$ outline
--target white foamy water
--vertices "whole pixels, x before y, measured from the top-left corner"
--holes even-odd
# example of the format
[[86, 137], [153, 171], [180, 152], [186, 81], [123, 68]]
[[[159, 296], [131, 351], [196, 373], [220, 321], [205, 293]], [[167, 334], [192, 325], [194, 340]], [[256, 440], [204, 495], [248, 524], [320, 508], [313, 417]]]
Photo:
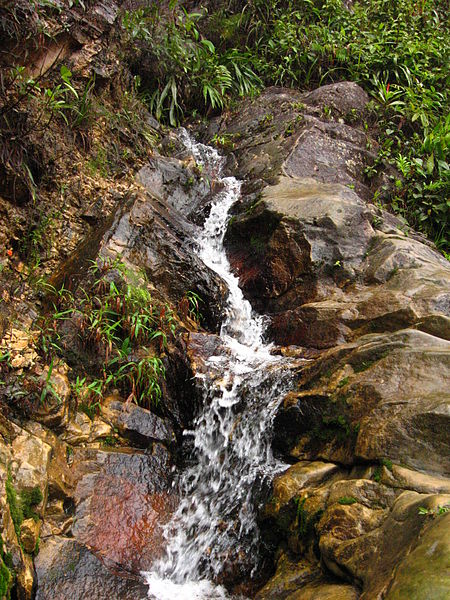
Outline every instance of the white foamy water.
[[[226, 589], [212, 582], [225, 578], [230, 569], [241, 569], [248, 580], [258, 567], [260, 539], [255, 514], [255, 495], [278, 468], [271, 451], [270, 432], [275, 411], [287, 385], [281, 366], [284, 359], [270, 355], [271, 346], [263, 342], [264, 319], [254, 314], [250, 304], [243, 296], [238, 279], [232, 272], [223, 247], [229, 209], [240, 196], [240, 182], [233, 177], [223, 177], [223, 190], [216, 196], [198, 244], [198, 253], [203, 262], [222, 277], [229, 289], [225, 318], [221, 328], [221, 338], [225, 349], [219, 355], [210, 357], [208, 361], [214, 371], [221, 370], [221, 376], [209, 381], [208, 377], [201, 377], [204, 388], [204, 407], [194, 423], [193, 430], [184, 434], [193, 437], [194, 455], [192, 465], [181, 474], [178, 483], [181, 500], [173, 519], [165, 528], [167, 544], [165, 556], [155, 564], [152, 571], [144, 574], [149, 587], [149, 597], [153, 600], [225, 600], [231, 598]], [[184, 143], [208, 174], [220, 174], [224, 159], [212, 148], [194, 142], [183, 132]]]

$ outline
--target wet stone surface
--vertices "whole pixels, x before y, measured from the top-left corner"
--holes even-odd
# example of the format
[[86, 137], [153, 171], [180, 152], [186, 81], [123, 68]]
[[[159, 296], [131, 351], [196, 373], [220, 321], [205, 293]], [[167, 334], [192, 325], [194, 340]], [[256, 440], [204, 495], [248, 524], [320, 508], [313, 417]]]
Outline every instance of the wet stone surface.
[[39, 554], [35, 561], [38, 587], [36, 600], [114, 600], [144, 600], [146, 596], [146, 586], [135, 580], [117, 576], [106, 568], [103, 563], [86, 548], [73, 539], [59, 537], [46, 540], [41, 545]]
[[138, 574], [142, 570], [148, 569], [156, 558], [160, 557], [163, 547], [162, 526], [168, 521], [176, 505], [177, 501], [170, 487], [170, 477], [171, 467], [167, 450], [159, 445], [155, 445], [151, 454], [136, 453], [93, 451], [90, 459], [89, 472], [80, 479], [76, 491], [76, 508], [73, 532], [76, 539], [90, 548], [101, 557], [103, 562], [118, 571]]

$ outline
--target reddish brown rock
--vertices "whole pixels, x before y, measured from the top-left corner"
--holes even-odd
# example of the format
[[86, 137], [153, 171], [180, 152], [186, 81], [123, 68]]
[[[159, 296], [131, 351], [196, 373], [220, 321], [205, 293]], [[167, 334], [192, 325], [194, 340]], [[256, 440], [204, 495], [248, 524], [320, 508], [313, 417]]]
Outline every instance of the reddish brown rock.
[[108, 565], [116, 570], [137, 573], [150, 568], [153, 561], [160, 556], [164, 548], [162, 528], [172, 514], [177, 502], [170, 485], [170, 474], [171, 468], [168, 454], [164, 447], [156, 445], [151, 454], [143, 453], [111, 452], [99, 451], [92, 453], [88, 472], [80, 479], [76, 491], [76, 516], [73, 533], [77, 541], [86, 545]]

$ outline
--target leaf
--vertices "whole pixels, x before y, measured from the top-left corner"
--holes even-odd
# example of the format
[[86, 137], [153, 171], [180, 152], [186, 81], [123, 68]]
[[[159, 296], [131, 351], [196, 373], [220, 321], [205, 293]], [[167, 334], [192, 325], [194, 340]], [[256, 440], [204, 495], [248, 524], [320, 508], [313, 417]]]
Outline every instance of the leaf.
[[205, 46], [213, 55], [215, 52], [215, 47], [213, 43], [209, 40], [205, 39], [204, 38], [201, 42], [203, 46]]

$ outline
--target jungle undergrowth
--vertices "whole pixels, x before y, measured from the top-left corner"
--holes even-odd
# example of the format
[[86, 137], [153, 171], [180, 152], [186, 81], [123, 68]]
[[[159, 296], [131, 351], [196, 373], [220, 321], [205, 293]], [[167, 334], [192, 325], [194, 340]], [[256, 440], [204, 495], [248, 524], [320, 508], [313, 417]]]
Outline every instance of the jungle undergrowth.
[[185, 115], [208, 114], [229, 107], [237, 97], [255, 94], [264, 86], [280, 85], [307, 90], [336, 81], [351, 80], [362, 86], [371, 96], [371, 126], [378, 138], [380, 148], [377, 161], [366, 174], [369, 179], [377, 175], [385, 160], [400, 173], [394, 178], [389, 204], [393, 211], [407, 219], [412, 226], [430, 236], [442, 251], [448, 252], [449, 244], [448, 224], [450, 187], [448, 150], [450, 139], [450, 123], [448, 95], [449, 32], [447, 22], [447, 4], [442, 0], [359, 0], [348, 10], [340, 0], [256, 0], [250, 3], [231, 1], [214, 4], [210, 15], [206, 9], [190, 14], [177, 2], [171, 2], [167, 11], [153, 7], [124, 13], [123, 24], [133, 49], [146, 66], [142, 71], [141, 89], [147, 96], [151, 110], [157, 118], [176, 126]]

